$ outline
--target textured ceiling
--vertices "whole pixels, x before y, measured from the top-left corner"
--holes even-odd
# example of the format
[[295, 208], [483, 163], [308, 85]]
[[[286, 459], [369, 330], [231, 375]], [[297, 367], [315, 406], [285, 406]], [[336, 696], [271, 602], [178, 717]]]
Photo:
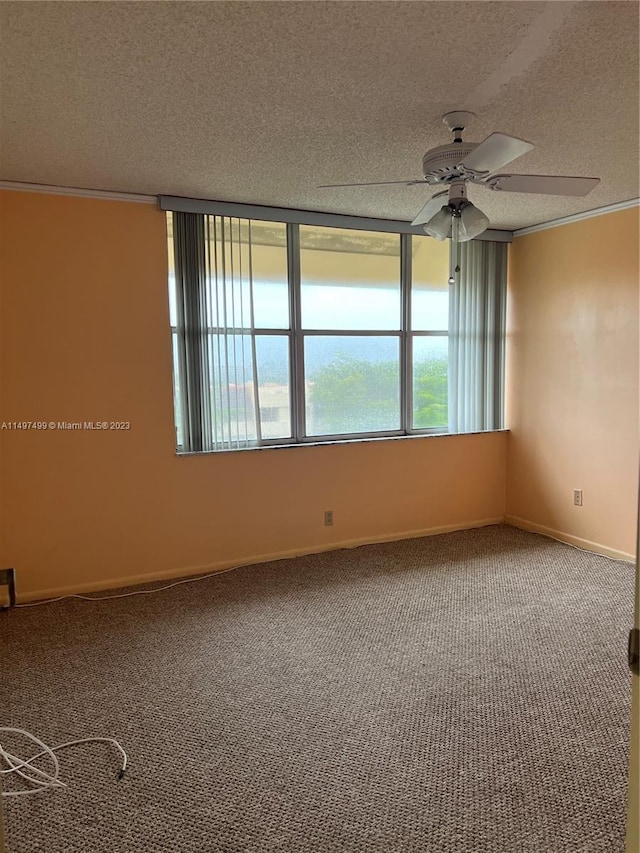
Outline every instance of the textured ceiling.
[[499, 193], [472, 186], [469, 196], [490, 216], [492, 227], [513, 229], [638, 197], [638, 2], [604, 2], [268, 2], [0, 2], [2, 115], [1, 179], [149, 194], [172, 194], [410, 220], [433, 191], [424, 187], [317, 189], [317, 184], [419, 178], [422, 155], [427, 149], [451, 141], [440, 116], [446, 111], [465, 108], [478, 114], [464, 138], [478, 142], [495, 129], [532, 141], [537, 147], [508, 167], [514, 172], [598, 176], [603, 181], [583, 199]]

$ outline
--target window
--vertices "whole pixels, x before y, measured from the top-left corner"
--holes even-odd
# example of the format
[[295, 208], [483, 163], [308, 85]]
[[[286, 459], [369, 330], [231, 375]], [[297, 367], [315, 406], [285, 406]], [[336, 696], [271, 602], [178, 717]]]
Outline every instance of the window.
[[300, 336], [303, 353], [305, 436], [314, 438], [395, 432], [402, 428], [400, 384], [401, 371], [400, 362], [402, 320], [400, 242], [400, 235], [301, 225], [299, 229], [300, 263]]
[[448, 431], [450, 426], [451, 344], [460, 337], [450, 329], [449, 245], [421, 235], [190, 212], [168, 213], [169, 293], [174, 362], [174, 399], [178, 450], [188, 452]]

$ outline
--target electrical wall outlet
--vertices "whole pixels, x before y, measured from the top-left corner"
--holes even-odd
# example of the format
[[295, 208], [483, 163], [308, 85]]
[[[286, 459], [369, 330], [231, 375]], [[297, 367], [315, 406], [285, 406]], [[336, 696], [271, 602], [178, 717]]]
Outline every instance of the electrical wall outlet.
[[573, 501], [575, 506], [581, 507], [583, 504], [583, 494], [582, 489], [574, 489], [573, 494]]
[[334, 521], [333, 516], [333, 510], [329, 510], [324, 512], [324, 522], [325, 526], [333, 526]]

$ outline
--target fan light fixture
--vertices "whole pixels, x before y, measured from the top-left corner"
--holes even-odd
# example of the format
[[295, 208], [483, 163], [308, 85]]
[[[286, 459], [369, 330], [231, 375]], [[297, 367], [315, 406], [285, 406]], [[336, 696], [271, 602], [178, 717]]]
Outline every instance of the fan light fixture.
[[487, 229], [489, 222], [488, 217], [469, 201], [457, 209], [445, 204], [441, 209], [429, 222], [424, 225], [424, 231], [431, 236], [438, 240], [451, 239], [455, 242], [465, 242], [474, 238]]
[[449, 284], [453, 285], [460, 270], [460, 243], [469, 241], [481, 234], [489, 225], [489, 219], [483, 212], [469, 201], [467, 197], [466, 187], [463, 182], [453, 182], [450, 187], [448, 204], [444, 205], [424, 224], [423, 229], [427, 234], [440, 241], [451, 238], [452, 244], [452, 251], [450, 257], [450, 267]]

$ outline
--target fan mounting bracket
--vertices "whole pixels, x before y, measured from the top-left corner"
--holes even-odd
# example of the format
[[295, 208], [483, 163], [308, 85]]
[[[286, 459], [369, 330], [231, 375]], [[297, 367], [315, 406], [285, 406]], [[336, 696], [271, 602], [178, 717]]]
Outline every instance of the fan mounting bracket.
[[468, 111], [452, 111], [445, 114], [442, 119], [444, 123], [452, 133], [456, 131], [461, 131], [465, 129], [473, 118], [475, 118], [475, 114]]

